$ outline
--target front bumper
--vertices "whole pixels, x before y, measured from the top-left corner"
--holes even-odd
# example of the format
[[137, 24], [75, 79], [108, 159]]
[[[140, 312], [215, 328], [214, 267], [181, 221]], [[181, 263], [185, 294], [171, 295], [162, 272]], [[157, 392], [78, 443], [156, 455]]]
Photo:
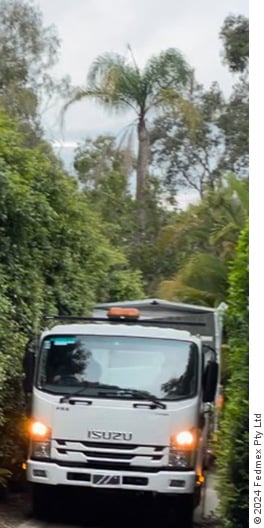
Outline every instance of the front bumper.
[[137, 471], [128, 471], [95, 469], [64, 466], [52, 462], [50, 463], [39, 461], [28, 460], [27, 465], [27, 478], [30, 482], [53, 485], [76, 486], [86, 486], [104, 490], [109, 489], [142, 491], [155, 493], [172, 494], [190, 494], [195, 492], [196, 478], [195, 471], [171, 471], [161, 470], [154, 473], [146, 471], [146, 467], [143, 472]]

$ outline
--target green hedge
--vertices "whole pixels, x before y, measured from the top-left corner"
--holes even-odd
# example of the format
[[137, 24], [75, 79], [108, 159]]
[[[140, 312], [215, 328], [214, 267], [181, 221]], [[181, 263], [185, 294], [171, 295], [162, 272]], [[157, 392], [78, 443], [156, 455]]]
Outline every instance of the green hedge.
[[229, 285], [227, 327], [229, 348], [228, 369], [230, 374], [225, 391], [225, 403], [223, 415], [220, 426], [217, 458], [218, 474], [218, 487], [220, 502], [220, 512], [223, 528], [248, 528], [248, 378], [249, 374], [248, 363], [248, 224], [241, 234], [238, 245], [236, 257], [231, 267], [229, 277]]

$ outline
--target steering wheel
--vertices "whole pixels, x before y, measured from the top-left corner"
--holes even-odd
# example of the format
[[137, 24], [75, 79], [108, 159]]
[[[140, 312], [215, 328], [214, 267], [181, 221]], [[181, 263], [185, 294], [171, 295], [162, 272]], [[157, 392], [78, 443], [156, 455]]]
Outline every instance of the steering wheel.
[[69, 375], [62, 375], [58, 381], [59, 384], [68, 385], [78, 385], [82, 382], [75, 377], [75, 375], [67, 374]]

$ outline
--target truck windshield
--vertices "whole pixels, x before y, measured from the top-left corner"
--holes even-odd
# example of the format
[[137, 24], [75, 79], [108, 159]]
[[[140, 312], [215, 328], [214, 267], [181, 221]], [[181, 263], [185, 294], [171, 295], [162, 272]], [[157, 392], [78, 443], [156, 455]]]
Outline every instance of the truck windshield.
[[84, 386], [84, 390], [79, 392], [84, 396], [104, 398], [109, 393], [111, 398], [126, 399], [137, 399], [135, 395], [137, 391], [147, 392], [156, 398], [164, 400], [177, 400], [193, 397], [197, 392], [198, 352], [197, 346], [193, 342], [171, 339], [118, 336], [84, 335], [51, 335], [46, 337], [42, 343], [38, 364], [37, 375], [37, 387], [44, 391], [62, 394], [76, 393], [79, 387]]

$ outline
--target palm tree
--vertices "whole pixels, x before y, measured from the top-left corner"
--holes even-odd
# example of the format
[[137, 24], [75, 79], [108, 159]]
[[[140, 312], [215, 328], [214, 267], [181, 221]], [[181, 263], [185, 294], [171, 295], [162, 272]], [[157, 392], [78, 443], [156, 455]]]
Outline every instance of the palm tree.
[[155, 292], [158, 297], [176, 301], [188, 302], [206, 305], [210, 304], [217, 305], [227, 297], [227, 282], [230, 262], [234, 259], [237, 241], [241, 232], [244, 228], [248, 217], [248, 180], [239, 180], [232, 174], [227, 174], [219, 184], [217, 189], [213, 191], [209, 189], [200, 204], [190, 206], [188, 210], [178, 214], [178, 220], [174, 226], [167, 226], [161, 235], [160, 246], [169, 245], [173, 246], [180, 254], [177, 271], [170, 279], [162, 281]]
[[85, 98], [92, 98], [107, 109], [112, 111], [123, 112], [132, 109], [137, 115], [137, 132], [138, 142], [136, 199], [142, 201], [147, 176], [149, 157], [149, 134], [146, 123], [146, 116], [152, 111], [169, 104], [177, 105], [184, 111], [184, 102], [185, 89], [192, 73], [181, 53], [175, 49], [168, 49], [153, 57], [148, 61], [144, 69], [140, 70], [135, 61], [130, 47], [132, 61], [116, 53], [106, 53], [97, 57], [92, 64], [88, 73], [86, 87], [75, 89], [71, 98], [64, 107], [64, 111], [72, 104]]

